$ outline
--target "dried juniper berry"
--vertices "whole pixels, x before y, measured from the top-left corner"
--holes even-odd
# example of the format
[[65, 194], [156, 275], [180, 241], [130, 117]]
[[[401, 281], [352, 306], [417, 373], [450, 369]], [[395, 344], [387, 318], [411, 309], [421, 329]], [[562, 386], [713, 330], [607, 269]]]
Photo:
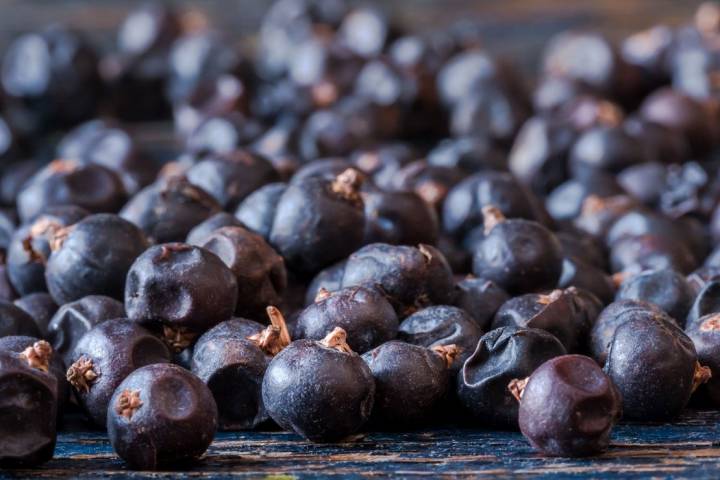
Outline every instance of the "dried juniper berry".
[[437, 243], [439, 232], [438, 221], [436, 211], [414, 192], [391, 192], [375, 190], [370, 190], [362, 193], [365, 211], [366, 223], [363, 243], [367, 244], [376, 242], [403, 245], [424, 243], [433, 245]]
[[315, 275], [307, 287], [305, 297], [305, 305], [310, 305], [314, 303], [317, 296], [321, 289], [323, 289], [329, 292], [333, 292], [340, 289], [345, 267], [345, 259], [322, 270]]
[[290, 336], [284, 319], [277, 308], [270, 306], [267, 310], [271, 325], [263, 329], [262, 325], [252, 321], [243, 319], [234, 319], [223, 322], [214, 327], [201, 336], [195, 345], [190, 370], [203, 381], [211, 391], [218, 405], [219, 425], [220, 430], [242, 430], [255, 428], [269, 418], [262, 399], [262, 383], [268, 364], [272, 358], [290, 343]]
[[610, 264], [613, 272], [623, 272], [638, 273], [645, 270], [663, 270], [668, 269], [675, 270], [681, 273], [688, 274], [698, 266], [698, 262], [689, 247], [682, 241], [675, 237], [651, 234], [623, 237], [613, 244], [610, 250]]
[[142, 190], [130, 199], [120, 212], [120, 216], [138, 226], [152, 242], [159, 243], [184, 241], [190, 231], [197, 225], [220, 211], [220, 207], [213, 197], [201, 189], [189, 183], [185, 177], [179, 176], [172, 176], [169, 178], [160, 180]]
[[263, 157], [245, 150], [236, 150], [228, 153], [213, 155], [203, 158], [185, 173], [190, 183], [204, 190], [214, 197], [223, 209], [233, 211], [245, 197], [265, 184], [279, 180], [278, 175], [271, 163]]
[[[693, 301], [685, 321], [687, 327], [700, 318], [713, 313], [720, 313], [720, 282], [716, 281], [710, 281], [698, 292]], [[680, 324], [683, 319], [677, 319]]]
[[563, 260], [562, 274], [558, 282], [558, 287], [563, 288], [576, 287], [590, 292], [596, 296], [604, 303], [610, 303], [615, 296], [615, 286], [612, 278], [601, 269], [584, 261], [579, 258], [572, 256], [566, 256]]
[[456, 283], [455, 288], [455, 298], [454, 305], [460, 308], [469, 314], [475, 321], [482, 331], [487, 331], [494, 316], [498, 309], [510, 298], [507, 293], [493, 282], [485, 279], [469, 276]]
[[616, 296], [616, 300], [628, 299], [645, 301], [656, 305], [670, 315], [678, 324], [683, 325], [693, 301], [693, 294], [684, 276], [672, 270], [657, 270], [655, 271], [645, 272], [622, 281]]
[[90, 213], [84, 209], [72, 206], [49, 207], [31, 221], [20, 226], [13, 235], [7, 251], [7, 272], [11, 283], [17, 292], [23, 295], [35, 292], [42, 292], [47, 290], [45, 275], [45, 267], [51, 253], [51, 247], [50, 243], [55, 233], [62, 228], [78, 222]]
[[90, 330], [97, 325], [108, 320], [126, 317], [123, 303], [109, 297], [98, 295], [91, 295], [61, 306], [53, 316], [48, 326], [48, 336], [56, 352], [61, 356], [67, 364], [72, 363], [71, 355], [79, 340]]
[[270, 183], [258, 189], [246, 197], [236, 210], [235, 215], [242, 224], [249, 229], [259, 234], [268, 241], [271, 232], [277, 206], [279, 200], [287, 188], [287, 184], [283, 183]]
[[397, 336], [398, 328], [398, 320], [395, 311], [384, 295], [374, 288], [356, 286], [342, 289], [332, 292], [324, 289], [320, 289], [313, 303], [304, 309], [297, 317], [294, 331], [297, 337], [315, 340], [321, 340], [337, 327], [344, 329], [348, 337], [347, 341], [352, 350], [361, 354]]
[[236, 277], [218, 256], [204, 249], [180, 243], [169, 243], [151, 247], [138, 257], [128, 272], [125, 291], [125, 306], [128, 318], [139, 323], [162, 327], [162, 336], [172, 349], [178, 352], [189, 346], [197, 336], [217, 324], [231, 317], [237, 304], [238, 287]]
[[667, 321], [673, 321], [670, 317], [656, 305], [638, 300], [629, 300], [619, 300], [609, 304], [599, 315], [590, 332], [589, 341], [589, 350], [591, 355], [599, 365], [604, 366], [606, 361], [609, 348], [616, 330], [619, 326], [635, 318], [654, 317]]
[[607, 233], [616, 220], [626, 213], [634, 209], [638, 206], [637, 201], [627, 195], [620, 194], [607, 197], [603, 197], [592, 194], [586, 197], [583, 201], [580, 213], [573, 221], [573, 225], [579, 230], [596, 238], [604, 240]]
[[394, 176], [390, 186], [393, 190], [414, 191], [419, 195], [429, 204], [441, 211], [445, 200], [448, 194], [458, 183], [462, 181], [465, 175], [457, 169], [451, 167], [431, 165], [425, 160], [417, 160], [406, 165]]
[[77, 300], [88, 295], [103, 295], [119, 299], [123, 298], [126, 275], [133, 262], [148, 246], [145, 236], [139, 228], [115, 214], [95, 214], [87, 217], [75, 224], [55, 231], [51, 241], [52, 254], [48, 260], [45, 273], [48, 289], [54, 300], [60, 305]]
[[509, 326], [495, 329], [485, 334], [479, 341], [475, 350], [463, 365], [457, 377], [457, 393], [461, 403], [468, 413], [480, 424], [502, 428], [517, 429], [518, 404], [507, 387], [511, 380], [529, 376], [534, 370], [546, 361], [554, 357], [566, 354], [565, 348], [552, 334], [540, 329]]
[[314, 273], [350, 254], [362, 244], [364, 235], [365, 221], [362, 198], [358, 192], [364, 178], [357, 170], [347, 169], [330, 182], [320, 178], [311, 178], [289, 185], [278, 200], [272, 228], [269, 237], [269, 241], [283, 257], [291, 269], [306, 273]]
[[341, 440], [359, 431], [370, 417], [375, 397], [375, 384], [371, 371], [359, 355], [353, 352], [347, 344], [345, 331], [338, 327], [321, 341], [305, 339], [295, 341], [275, 356], [268, 366], [263, 382], [262, 392], [263, 402], [271, 418], [283, 428], [315, 442], [325, 442]]
[[478, 173], [463, 180], [450, 191], [443, 205], [443, 225], [444, 231], [452, 235], [461, 236], [475, 227], [483, 225], [485, 207], [494, 206], [505, 216], [523, 218], [531, 220], [535, 219], [531, 196], [509, 172], [487, 171]]
[[439, 346], [428, 348], [399, 341], [390, 341], [379, 346], [363, 355], [363, 360], [367, 363], [375, 381], [375, 403], [373, 409], [373, 420], [382, 426], [413, 426], [428, 422], [437, 412], [448, 391], [451, 377], [449, 367], [454, 362], [457, 351], [453, 345]]
[[699, 364], [696, 350], [691, 339], [667, 316], [659, 315], [642, 315], [628, 320], [617, 327], [610, 343], [604, 369], [623, 397], [623, 418], [638, 420], [668, 420], [677, 416], [687, 404], [693, 391], [710, 378], [710, 369]]
[[451, 269], [443, 255], [433, 247], [421, 244], [417, 247], [405, 246], [394, 246], [377, 243], [365, 246], [351, 255], [346, 263], [341, 283], [342, 287], [361, 285], [370, 287], [378, 286], [394, 307], [400, 317], [406, 316], [421, 308], [433, 304], [449, 304], [453, 293], [453, 281]]
[[200, 246], [205, 239], [207, 237], [217, 229], [230, 226], [233, 227], [242, 227], [243, 225], [236, 217], [229, 213], [225, 212], [219, 212], [196, 226], [189, 232], [185, 241], [187, 243], [193, 245]]
[[553, 288], [556, 286], [562, 271], [562, 254], [560, 244], [554, 234], [537, 222], [521, 219], [505, 219], [504, 215], [494, 206], [483, 207], [485, 236], [477, 246], [474, 254], [473, 273], [477, 276], [491, 280], [511, 294], [523, 293]]
[[115, 452], [133, 469], [152, 470], [165, 466], [174, 466], [197, 459], [204, 453], [212, 441], [217, 427], [217, 408], [211, 392], [203, 382], [187, 370], [169, 363], [158, 363], [140, 368], [129, 375], [116, 389], [110, 401], [106, 423], [111, 444]]
[[278, 304], [287, 286], [287, 274], [283, 260], [261, 236], [242, 227], [236, 226], [217, 228], [198, 245], [204, 249], [217, 255], [236, 277], [238, 289], [237, 302], [235, 313], [240, 316], [252, 318], [260, 318], [264, 316], [265, 308], [269, 305]]
[[402, 321], [398, 329], [398, 338], [408, 343], [429, 348], [454, 345], [456, 351], [448, 367], [453, 374], [459, 371], [465, 361], [473, 352], [483, 332], [469, 313], [457, 307], [445, 305], [434, 305], [415, 312]]
[[118, 175], [105, 167], [95, 164], [82, 164], [74, 160], [56, 160], [51, 163], [41, 170], [31, 178], [17, 196], [17, 206], [20, 217], [24, 222], [29, 221], [48, 207], [64, 205], [75, 205], [86, 209], [91, 212], [116, 212], [124, 204], [126, 197], [125, 189]]
[[591, 178], [598, 172], [616, 173], [625, 168], [645, 159], [642, 145], [639, 139], [630, 135], [620, 126], [598, 126], [587, 130], [580, 135], [571, 149], [569, 155], [569, 162], [572, 175], [576, 178]]
[[56, 441], [56, 425], [58, 402], [58, 387], [56, 377], [48, 371], [48, 364], [41, 358], [35, 355], [35, 350], [31, 347], [25, 352], [20, 354], [5, 350], [0, 352], [0, 389], [3, 393], [0, 400], [0, 466], [4, 468], [13, 468], [39, 465], [51, 459], [54, 452]]
[[40, 292], [36, 293], [32, 293], [17, 299], [13, 303], [18, 307], [30, 315], [34, 321], [40, 333], [40, 338], [48, 338], [48, 327], [52, 317], [57, 311], [59, 307], [48, 293]]
[[93, 327], [79, 341], [71, 354], [66, 375], [68, 381], [73, 387], [79, 402], [92, 422], [101, 427], [105, 426], [110, 399], [118, 385], [132, 372], [146, 365], [169, 362], [170, 354], [164, 343], [149, 331], [132, 321], [125, 319], [112, 319]]
[[8, 302], [0, 301], [0, 338], [5, 336], [16, 335], [23, 335], [35, 337], [40, 337], [40, 330], [34, 321], [32, 317], [23, 310], [13, 304]]
[[522, 433], [534, 447], [545, 455], [556, 456], [585, 456], [599, 453], [608, 448], [612, 428], [620, 418], [624, 407], [622, 397], [610, 378], [591, 358], [580, 355], [563, 355], [549, 360], [540, 366], [528, 378], [511, 382], [509, 387], [519, 400], [518, 422]]
[[32, 366], [53, 375], [57, 382], [57, 389], [58, 413], [60, 417], [63, 414], [68, 401], [71, 389], [69, 384], [65, 377], [65, 366], [61, 357], [53, 350], [51, 345], [46, 341], [35, 337], [25, 336], [10, 336], [0, 337], [0, 351], [8, 351], [22, 356]]
[[560, 184], [549, 193], [545, 201], [545, 205], [552, 218], [558, 221], [571, 221], [581, 213], [585, 199], [592, 195], [604, 198], [624, 194], [623, 190], [612, 175], [601, 172], [595, 172], [587, 178], [572, 178]]
[[538, 328], [549, 332], [559, 339], [568, 352], [574, 352], [578, 350], [591, 327], [593, 319], [588, 318], [589, 313], [576, 288], [569, 288], [565, 290], [555, 290], [547, 294], [526, 294], [512, 298], [502, 305], [495, 315], [491, 327], [493, 329], [506, 326], [513, 326], [531, 328]]
[[688, 322], [684, 331], [692, 341], [697, 353], [699, 363], [710, 369], [711, 377], [707, 383], [699, 388], [698, 393], [705, 397], [714, 406], [720, 404], [720, 316], [716, 313], [712, 313]]

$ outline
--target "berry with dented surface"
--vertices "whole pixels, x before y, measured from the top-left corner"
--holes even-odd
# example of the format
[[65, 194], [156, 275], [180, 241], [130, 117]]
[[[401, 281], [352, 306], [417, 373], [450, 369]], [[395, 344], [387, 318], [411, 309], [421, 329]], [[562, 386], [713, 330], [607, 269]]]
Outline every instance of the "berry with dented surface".
[[462, 367], [457, 379], [457, 394], [463, 406], [480, 424], [488, 424], [496, 427], [517, 429], [518, 404], [507, 387], [512, 379], [528, 377], [540, 365], [551, 358], [566, 354], [566, 350], [556, 337], [545, 330], [508, 326], [491, 330], [480, 339], [475, 350]]
[[159, 243], [184, 241], [188, 234], [194, 227], [220, 211], [220, 207], [214, 198], [203, 190], [191, 184], [184, 176], [172, 176], [168, 178], [159, 180], [142, 190], [132, 197], [119, 213], [120, 216], [138, 226], [152, 242]]
[[474, 251], [473, 272], [476, 276], [491, 280], [511, 294], [523, 293], [554, 288], [559, 280], [562, 270], [562, 255], [560, 243], [552, 232], [535, 221], [521, 219], [506, 219], [497, 207], [488, 206], [483, 208], [485, 236]]
[[235, 313], [240, 316], [246, 316], [250, 318], [257, 318], [264, 317], [265, 308], [269, 305], [278, 304], [287, 286], [287, 274], [283, 258], [279, 256], [261, 236], [242, 227], [236, 226], [218, 228], [198, 244], [204, 249], [217, 255], [236, 277], [238, 288], [238, 299]]
[[452, 363], [447, 366], [452, 373], [456, 373], [462, 366], [465, 361], [473, 352], [483, 332], [469, 313], [457, 307], [445, 305], [435, 305], [420, 310], [407, 317], [400, 325], [398, 331], [398, 338], [408, 343], [429, 348], [454, 345], [456, 350]]
[[720, 404], [720, 316], [716, 313], [712, 313], [696, 319], [692, 321], [688, 321], [685, 332], [692, 341], [696, 349], [698, 357], [698, 362], [710, 369], [711, 377], [705, 385], [701, 386], [698, 392], [706, 396], [714, 406]]
[[485, 279], [468, 276], [456, 284], [455, 289], [455, 298], [454, 305], [460, 308], [469, 314], [475, 321], [482, 331], [488, 330], [493, 317], [499, 308], [510, 298], [508, 294], [493, 282]]
[[148, 244], [142, 231], [133, 224], [114, 214], [97, 214], [86, 217], [74, 225], [55, 231], [51, 241], [52, 252], [46, 266], [45, 275], [49, 292], [57, 303], [62, 305], [89, 295], [104, 295], [119, 299], [123, 298], [125, 278], [130, 267], [137, 257], [147, 248]]
[[393, 339], [397, 336], [398, 328], [398, 319], [393, 307], [383, 295], [375, 289], [357, 286], [346, 288], [333, 292], [322, 289], [318, 292], [314, 302], [298, 314], [295, 330], [296, 337], [317, 340], [321, 340], [337, 327], [344, 329], [348, 337], [348, 343], [352, 350], [361, 354], [385, 342]]
[[290, 336], [280, 311], [273, 307], [268, 307], [267, 312], [272, 324], [263, 329], [262, 325], [245, 319], [234, 319], [223, 322], [214, 327], [200, 337], [195, 345], [192, 357], [191, 371], [205, 383], [212, 392], [218, 406], [219, 428], [223, 430], [241, 430], [254, 428], [269, 418], [262, 399], [262, 383], [268, 364], [272, 358], [290, 343]]
[[13, 303], [18, 307], [30, 315], [34, 321], [40, 333], [40, 338], [46, 338], [48, 335], [48, 327], [52, 317], [57, 311], [59, 307], [48, 293], [40, 292], [32, 293], [17, 299]]
[[[698, 319], [707, 315], [720, 312], [720, 282], [714, 280], [707, 283], [696, 295], [685, 320], [686, 325], [690, 325], [698, 320]], [[679, 323], [682, 322], [682, 319], [678, 319]]]
[[125, 317], [125, 309], [122, 303], [112, 298], [99, 295], [91, 295], [61, 306], [53, 316], [48, 326], [48, 336], [56, 352], [64, 359], [67, 364], [72, 363], [71, 354], [80, 339], [90, 330], [97, 325], [108, 320]]
[[453, 288], [452, 272], [443, 255], [433, 247], [421, 244], [417, 247], [405, 246], [398, 246], [376, 243], [365, 246], [351, 255], [347, 260], [341, 282], [341, 287], [358, 286], [378, 287], [391, 303], [400, 317], [406, 316], [421, 308], [433, 304], [449, 304], [452, 298]]
[[36, 363], [37, 358], [5, 350], [0, 352], [0, 389], [3, 393], [0, 400], [0, 467], [5, 468], [27, 467], [42, 464], [52, 458], [56, 441], [56, 423], [58, 403], [58, 387], [56, 377], [46, 369], [46, 363]]
[[523, 434], [533, 446], [544, 454], [554, 456], [585, 456], [599, 453], [608, 448], [612, 428], [619, 419], [624, 408], [623, 399], [612, 381], [592, 359], [581, 355], [563, 355], [549, 360], [543, 364], [526, 380], [512, 382], [509, 388], [517, 392], [519, 399], [518, 423]]
[[161, 467], [176, 466], [180, 463], [194, 461], [204, 453], [214, 438], [218, 417], [216, 404], [210, 391], [204, 383], [189, 371], [168, 362], [146, 366], [134, 371], [116, 389], [110, 401], [106, 424], [113, 449], [132, 469], [153, 470]]
[[15, 335], [23, 335], [35, 337], [40, 337], [40, 331], [33, 318], [20, 308], [11, 303], [0, 301], [0, 337]]
[[133, 371], [146, 365], [170, 362], [170, 353], [164, 343], [150, 332], [136, 323], [125, 319], [113, 319], [95, 326], [82, 337], [71, 354], [72, 363], [68, 363], [67, 379], [73, 387], [79, 402], [91, 420], [99, 427], [105, 426], [110, 399], [118, 385]]
[[128, 272], [125, 291], [125, 306], [128, 318], [143, 324], [162, 325], [164, 339], [177, 351], [184, 349], [198, 335], [232, 316], [237, 304], [238, 288], [236, 277], [218, 256], [204, 249], [180, 243], [170, 243], [151, 247], [138, 257]]
[[370, 417], [375, 397], [375, 384], [371, 371], [359, 355], [353, 352], [347, 344], [344, 330], [338, 327], [321, 341], [304, 339], [295, 341], [275, 356], [268, 367], [263, 381], [262, 394], [264, 403], [271, 418], [282, 427], [315, 442], [325, 442], [341, 440], [359, 431]]
[[82, 164], [74, 160], [57, 160], [50, 163], [27, 181], [17, 197], [17, 208], [21, 219], [26, 222], [31, 220], [48, 207], [67, 205], [75, 205], [94, 213], [118, 211], [126, 199], [126, 191], [120, 179], [116, 173], [100, 165], [94, 164]]

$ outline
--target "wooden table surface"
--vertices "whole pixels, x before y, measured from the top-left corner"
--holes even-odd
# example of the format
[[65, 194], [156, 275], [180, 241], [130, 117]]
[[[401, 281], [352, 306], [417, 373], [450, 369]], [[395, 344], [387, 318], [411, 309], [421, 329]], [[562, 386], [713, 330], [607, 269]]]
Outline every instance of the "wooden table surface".
[[441, 477], [514, 476], [541, 478], [589, 477], [594, 478], [645, 478], [649, 477], [716, 478], [720, 475], [720, 411], [689, 411], [672, 424], [621, 424], [614, 429], [611, 449], [603, 455], [583, 459], [561, 458], [544, 458], [535, 452], [519, 433], [490, 431], [478, 429], [448, 429], [400, 433], [371, 433], [350, 444], [311, 444], [292, 434], [279, 432], [219, 433], [206, 455], [198, 464], [182, 471], [130, 472], [115, 455], [104, 433], [87, 431], [74, 425], [72, 433], [62, 433], [58, 440], [55, 459], [39, 469], [0, 472], [0, 478], [104, 478], [129, 476], [133, 478], [218, 478], [245, 477], [275, 479], [306, 478], [325, 476], [358, 478], [373, 477]]

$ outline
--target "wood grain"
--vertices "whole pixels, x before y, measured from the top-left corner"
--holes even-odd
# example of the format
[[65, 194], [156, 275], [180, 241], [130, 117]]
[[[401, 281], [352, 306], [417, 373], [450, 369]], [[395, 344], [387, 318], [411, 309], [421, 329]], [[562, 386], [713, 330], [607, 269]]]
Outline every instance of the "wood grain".
[[691, 478], [716, 477], [720, 467], [719, 411], [696, 411], [688, 413], [672, 424], [622, 424], [614, 430], [611, 449], [603, 455], [582, 459], [560, 458], [543, 458], [531, 448], [519, 433], [462, 428], [402, 433], [371, 433], [353, 443], [339, 444], [314, 444], [301, 440], [297, 435], [281, 432], [219, 433], [206, 455], [197, 465], [183, 467], [183, 471], [130, 472], [114, 454], [104, 433], [90, 431], [75, 423], [71, 432], [60, 435], [54, 460], [39, 469], [0, 473], [0, 478], [106, 478], [128, 476], [135, 478], [211, 478], [262, 477], [270, 479], [309, 478], [321, 475], [359, 478], [392, 476], [407, 477], [525, 476], [534, 478], [607, 477], [642, 478], [649, 476], [679, 476]]

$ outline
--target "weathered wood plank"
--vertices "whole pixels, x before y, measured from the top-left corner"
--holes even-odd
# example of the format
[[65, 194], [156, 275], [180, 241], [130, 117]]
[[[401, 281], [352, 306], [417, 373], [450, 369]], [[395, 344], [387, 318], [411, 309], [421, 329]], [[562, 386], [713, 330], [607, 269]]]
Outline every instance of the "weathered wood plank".
[[601, 477], [621, 475], [625, 478], [671, 475], [696, 478], [716, 476], [720, 465], [720, 438], [718, 434], [720, 412], [701, 411], [688, 413], [672, 424], [623, 424], [616, 428], [611, 449], [603, 455], [586, 459], [544, 458], [536, 454], [519, 433], [490, 431], [475, 429], [445, 429], [407, 433], [371, 433], [354, 443], [338, 444], [314, 444], [303, 441], [295, 435], [283, 432], [220, 433], [201, 462], [178, 471], [168, 471], [151, 473], [129, 472], [115, 455], [103, 433], [77, 429], [60, 435], [55, 459], [40, 469], [0, 473], [0, 478], [107, 478], [131, 475], [135, 478], [227, 478], [236, 477], [307, 478], [323, 475], [357, 478], [391, 476], [436, 476], [451, 477], [507, 475], [520, 475], [538, 478]]

